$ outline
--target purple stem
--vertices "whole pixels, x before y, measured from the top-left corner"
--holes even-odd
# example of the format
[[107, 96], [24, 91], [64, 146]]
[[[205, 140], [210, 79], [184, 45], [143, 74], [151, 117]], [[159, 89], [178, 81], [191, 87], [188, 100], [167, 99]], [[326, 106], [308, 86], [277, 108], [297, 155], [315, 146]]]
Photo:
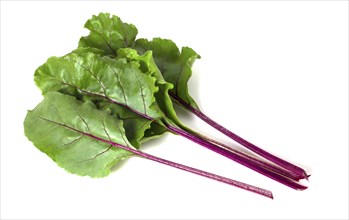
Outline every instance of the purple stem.
[[[228, 158], [233, 160], [255, 171], [260, 173], [281, 183], [294, 189], [303, 190], [308, 188], [291, 180], [299, 180], [298, 176], [295, 177], [274, 166], [270, 164], [265, 163], [255, 158], [249, 156], [240, 152], [238, 156], [234, 151], [233, 149], [227, 150], [209, 142], [199, 137], [193, 135], [180, 129], [170, 125], [166, 126], [170, 132], [171, 131], [205, 147]], [[140, 112], [139, 112], [132, 108], [126, 107], [135, 113], [149, 120], [154, 120], [153, 118]], [[115, 104], [120, 104], [110, 99], [108, 100]]]
[[174, 133], [175, 133], [184, 137], [196, 143], [226, 157], [235, 161], [251, 169], [276, 181], [294, 189], [299, 190], [303, 190], [307, 189], [307, 187], [298, 183], [295, 181], [291, 179], [274, 172], [269, 169], [268, 169], [256, 162], [250, 160], [246, 160], [246, 158], [237, 154], [235, 154], [223, 148], [218, 147], [215, 145], [205, 140], [199, 138], [183, 130], [170, 125], [167, 125], [168, 129]]
[[[261, 166], [271, 171], [275, 174], [276, 173], [280, 174], [287, 177], [297, 181], [302, 178], [297, 175], [294, 175], [291, 171], [291, 173], [286, 170], [280, 168], [264, 162], [257, 159], [241, 152], [237, 152], [237, 151], [231, 148], [228, 149], [230, 150], [225, 151], [224, 155], [230, 159], [235, 158], [237, 153], [239, 153], [240, 157], [239, 163], [243, 164], [248, 167], [250, 163], [253, 162], [255, 167]], [[120, 105], [127, 108], [133, 112], [149, 120], [154, 120], [153, 118], [147, 115], [135, 110], [135, 109], [124, 106], [119, 103], [114, 101], [115, 100], [107, 99], [111, 102], [115, 104]], [[210, 149], [216, 152], [221, 150], [218, 149], [222, 149], [217, 144], [210, 144], [211, 148]], [[171, 130], [170, 127], [167, 127], [169, 130], [177, 134], [178, 134], [183, 130], [177, 130], [177, 132], [174, 131], [175, 127]], [[205, 139], [205, 137], [201, 136], [198, 137], [193, 139], [188, 138], [192, 141], [195, 139]], [[299, 189], [299, 186], [295, 185], [292, 183], [290, 187], [297, 189]], [[268, 175], [264, 174], [267, 176], [274, 176], [273, 179], [278, 181], [277, 179], [278, 177], [274, 175]], [[201, 142], [202, 141], [193, 141], [202, 145], [205, 141]], [[224, 147], [228, 147], [228, 146], [221, 144]], [[185, 134], [189, 135], [189, 132]], [[258, 172], [256, 169], [252, 169]], [[190, 134], [193, 138], [194, 136]]]
[[201, 170], [184, 165], [164, 159], [143, 152], [123, 145], [110, 141], [100, 138], [90, 134], [84, 133], [84, 135], [86, 135], [97, 140], [107, 143], [115, 147], [121, 148], [125, 150], [129, 151], [141, 157], [163, 164], [195, 174], [211, 179], [225, 183], [245, 190], [250, 191], [257, 194], [273, 199], [273, 196], [271, 191], [264, 189], [251, 185], [238, 181], [221, 176]]
[[173, 98], [177, 101], [183, 106], [208, 124], [219, 131], [243, 146], [257, 154], [282, 167], [292, 172], [298, 176], [299, 176], [299, 179], [307, 179], [309, 175], [308, 176], [305, 170], [280, 158], [275, 156], [268, 152], [251, 143], [232, 132], [216, 122], [199, 110], [194, 108], [176, 95], [172, 93], [170, 93], [171, 97]]
[[254, 186], [238, 181], [221, 176], [208, 172], [194, 168], [184, 165], [167, 160], [139, 151], [130, 149], [128, 150], [144, 158], [163, 164], [179, 169], [199, 175], [208, 178], [228, 184], [249, 191], [265, 196], [269, 198], [273, 199], [273, 196], [271, 191], [267, 190]]
[[144, 158], [163, 164], [179, 169], [192, 173], [208, 178], [222, 182], [251, 192], [273, 199], [273, 196], [271, 191], [254, 186], [238, 181], [221, 176], [211, 173], [194, 168], [184, 165], [167, 160], [145, 153], [133, 148], [116, 143], [96, 136], [90, 133], [83, 132], [67, 125], [47, 119], [36, 114], [36, 116], [46, 121], [50, 122], [81, 134], [85, 136], [111, 145], [115, 147], [121, 148]]
[[[248, 164], [253, 163], [253, 167], [255, 167], [256, 168], [252, 169], [257, 171], [259, 166], [263, 167], [259, 169], [262, 169], [266, 171], [258, 171], [261, 173], [264, 175], [269, 177], [282, 183], [282, 181], [276, 179], [280, 178], [284, 178], [283, 177], [279, 175], [283, 175], [287, 176], [282, 172], [272, 168], [270, 164], [264, 163], [255, 158], [247, 157], [249, 156], [245, 155], [244, 156], [239, 156], [239, 163], [244, 165], [248, 167], [251, 167], [251, 166]], [[136, 110], [116, 101], [109, 98], [109, 97], [79, 89], [73, 85], [69, 84], [66, 85], [68, 85], [78, 89], [78, 90], [91, 96], [94, 96], [102, 98], [107, 100], [112, 103], [122, 106], [139, 115], [149, 120], [154, 120], [153, 118]], [[229, 158], [236, 158], [237, 156], [232, 152], [226, 150], [223, 154], [220, 149], [220, 147], [210, 143], [211, 144], [209, 149], [210, 149], [216, 152], [221, 152], [220, 154], [224, 155]], [[284, 184], [286, 185], [290, 185], [290, 187], [297, 189], [306, 189], [301, 187], [291, 184]], [[192, 135], [191, 135], [194, 139], [192, 141], [195, 139], [201, 139]], [[271, 170], [274, 171], [269, 174], [263, 174], [265, 172], [269, 173]], [[195, 141], [195, 142], [200, 144], [202, 142]], [[174, 132], [178, 134], [180, 133], [178, 132]], [[238, 160], [236, 159], [232, 159], [236, 161]], [[267, 168], [265, 167], [269, 167], [269, 169]], [[276, 174], [276, 173], [276, 172], [280, 174]], [[205, 142], [209, 143], [208, 141]], [[227, 155], [232, 154], [229, 156]]]
[[195, 133], [198, 137], [209, 142], [210, 142], [215, 145], [220, 146], [225, 149], [231, 152], [239, 155], [247, 160], [253, 161], [254, 162], [260, 166], [261, 166], [275, 173], [278, 173], [293, 180], [298, 181], [301, 179], [303, 179], [298, 175], [294, 174], [294, 173], [279, 166], [258, 159], [252, 156], [239, 151], [232, 148], [231, 147], [217, 141], [209, 138], [200, 134]]

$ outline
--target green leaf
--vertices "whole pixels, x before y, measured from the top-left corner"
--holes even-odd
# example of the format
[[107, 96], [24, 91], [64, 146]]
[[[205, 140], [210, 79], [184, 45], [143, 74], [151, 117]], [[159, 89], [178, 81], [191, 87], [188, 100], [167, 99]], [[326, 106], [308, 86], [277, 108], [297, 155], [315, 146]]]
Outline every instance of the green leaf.
[[163, 78], [168, 82], [174, 85], [174, 88], [170, 90], [170, 92], [195, 108], [200, 109], [196, 103], [193, 98], [189, 95], [188, 88], [188, 81], [192, 74], [191, 68], [196, 59], [201, 57], [192, 49], [188, 47], [182, 47], [181, 53], [175, 43], [170, 40], [158, 38], [154, 38], [151, 42], [145, 39], [139, 39], [135, 41], [134, 47], [140, 54], [146, 53], [146, 51], [152, 51], [155, 62], [159, 69], [162, 74]]
[[55, 92], [49, 92], [42, 102], [33, 110], [28, 112], [24, 122], [24, 126], [25, 134], [28, 138], [40, 150], [45, 153], [60, 166], [69, 172], [83, 176], [87, 175], [93, 177], [102, 177], [107, 176], [110, 172], [111, 167], [123, 160], [133, 155], [133, 154], [125, 150], [113, 146], [105, 142], [110, 141], [126, 146], [132, 147], [126, 137], [122, 122], [105, 111], [99, 110], [90, 102], [80, 102], [74, 97]]
[[117, 59], [126, 58], [131, 61], [135, 61], [140, 63], [140, 66], [143, 73], [151, 76], [156, 79], [155, 84], [159, 89], [155, 94], [155, 98], [157, 103], [159, 107], [166, 116], [170, 120], [178, 125], [184, 126], [180, 121], [174, 109], [172, 101], [169, 95], [169, 90], [173, 89], [173, 84], [166, 82], [156, 64], [153, 58], [152, 51], [146, 51], [143, 55], [139, 55], [136, 50], [128, 48], [122, 48], [124, 49], [119, 49], [117, 55]]
[[[139, 62], [129, 62], [126, 58], [114, 59], [100, 56], [99, 50], [96, 55], [92, 49], [80, 48], [65, 56], [49, 58], [47, 62], [36, 70], [34, 78], [37, 85], [42, 91], [44, 95], [51, 91], [57, 91], [74, 96], [84, 101], [92, 101], [96, 104], [98, 108], [107, 109], [120, 118], [125, 119], [124, 124], [126, 131], [126, 135], [129, 140], [136, 149], [140, 147], [141, 142], [151, 139], [149, 134], [156, 138], [166, 131], [166, 128], [161, 128], [162, 124], [162, 120], [166, 120], [159, 106], [155, 101], [155, 93], [159, 90], [155, 83], [155, 78], [150, 74], [144, 74], [141, 70]], [[143, 115], [156, 119], [158, 126], [154, 125], [155, 121], [141, 116]], [[138, 111], [141, 115], [134, 113]], [[149, 128], [150, 132], [146, 132]]]
[[[155, 96], [161, 109], [166, 115], [170, 119], [177, 124], [181, 124], [173, 108], [172, 102], [170, 101], [169, 92], [178, 97], [193, 107], [199, 110], [198, 106], [194, 100], [189, 94], [188, 89], [188, 81], [192, 73], [191, 68], [195, 60], [200, 57], [195, 51], [188, 47], [183, 47], [181, 53], [175, 43], [170, 40], [155, 38], [151, 41], [144, 39], [135, 40], [137, 33], [133, 34], [133, 43], [127, 46], [123, 45], [115, 47], [108, 46], [114, 42], [110, 37], [110, 43], [108, 43], [102, 38], [95, 38], [96, 43], [90, 43], [93, 42], [90, 38], [92, 38], [94, 32], [91, 31], [90, 35], [80, 40], [79, 47], [91, 47], [103, 50], [105, 55], [109, 55], [112, 57], [126, 57], [130, 59], [137, 60], [141, 58], [152, 71], [157, 81], [156, 85], [159, 89]], [[124, 29], [123, 25], [100, 25], [103, 24], [112, 24], [114, 19], [121, 20], [117, 17], [112, 17], [111, 19], [109, 14], [100, 14], [98, 20], [96, 16], [87, 22], [87, 24], [97, 20], [97, 33], [104, 33], [107, 35], [113, 32], [124, 33]], [[144, 54], [146, 56], [141, 57], [136, 53], [133, 54], [126, 50], [117, 50], [120, 48], [135, 48], [140, 54]]]
[[110, 103], [106, 101], [103, 101], [98, 103], [99, 108], [102, 109], [107, 110], [111, 112], [111, 114], [116, 115], [119, 119], [123, 121], [123, 124], [125, 129], [126, 135], [132, 146], [136, 147], [137, 149], [141, 147], [141, 143], [160, 136], [167, 130], [164, 126], [160, 126], [157, 122], [149, 120], [121, 106]]
[[131, 24], [123, 23], [120, 18], [116, 16], [112, 16], [108, 13], [100, 13], [98, 16], [94, 16], [85, 23], [85, 28], [90, 29], [90, 33], [87, 37], [82, 37], [79, 42], [79, 47], [91, 47], [99, 49], [105, 51], [106, 55], [116, 55], [116, 53], [119, 48], [123, 48], [132, 47], [138, 32], [135, 26]]
[[[145, 39], [136, 39], [137, 31], [136, 26], [122, 22], [119, 17], [115, 16], [110, 17], [110, 14], [106, 13], [102, 13], [94, 17], [86, 22], [85, 27], [91, 31], [89, 36], [81, 38], [79, 43], [79, 47], [90, 47], [100, 49], [107, 55], [114, 57], [117, 56], [118, 48], [135, 48], [140, 54], [144, 54], [148, 51], [151, 51], [155, 62], [163, 77], [167, 82], [173, 84], [173, 88], [169, 88], [166, 84], [164, 88], [159, 89], [164, 91], [169, 90], [175, 95], [193, 107], [199, 110], [199, 108], [193, 98], [189, 95], [188, 88], [188, 81], [192, 74], [191, 68], [195, 60], [201, 57], [190, 47], [183, 47], [180, 52], [175, 43], [170, 40], [158, 38], [154, 38], [151, 42]], [[176, 122], [176, 116], [169, 110], [169, 118]], [[160, 103], [164, 109], [170, 108], [167, 102]]]
[[167, 128], [160, 124], [155, 122], [153, 122], [150, 124], [150, 128], [148, 129], [144, 132], [144, 136], [142, 137], [141, 142], [143, 143], [150, 140], [157, 138], [158, 138], [163, 134], [168, 131]]
[[37, 85], [42, 91], [43, 95], [51, 91], [62, 91], [78, 97], [87, 96], [97, 99], [105, 100], [122, 106], [143, 115], [153, 118], [162, 118], [163, 114], [157, 105], [154, 95], [159, 89], [154, 85], [156, 79], [148, 75], [143, 74], [140, 69], [140, 64], [136, 62], [129, 62], [125, 59], [113, 59], [90, 52], [82, 53], [78, 49], [62, 57], [50, 57], [47, 62], [38, 68], [35, 73], [34, 79]]

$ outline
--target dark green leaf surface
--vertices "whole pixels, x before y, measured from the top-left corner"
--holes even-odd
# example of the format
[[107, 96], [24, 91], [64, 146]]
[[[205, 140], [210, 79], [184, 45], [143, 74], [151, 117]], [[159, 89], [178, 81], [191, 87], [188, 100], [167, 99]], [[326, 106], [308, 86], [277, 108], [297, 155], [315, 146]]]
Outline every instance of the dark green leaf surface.
[[25, 133], [29, 140], [33, 142], [38, 149], [45, 153], [51, 158], [60, 166], [72, 173], [80, 175], [87, 175], [93, 177], [103, 177], [108, 175], [112, 166], [134, 154], [96, 139], [97, 138], [117, 143], [126, 146], [132, 147], [126, 137], [122, 122], [105, 111], [99, 110], [90, 102], [80, 102], [74, 97], [55, 92], [49, 92], [42, 102], [33, 110], [28, 112], [24, 122]]
[[117, 50], [120, 48], [124, 48], [131, 47], [133, 44], [138, 32], [134, 25], [122, 22], [120, 18], [116, 16], [112, 16], [108, 13], [101, 13], [97, 16], [94, 16], [86, 22], [85, 27], [90, 30], [90, 34], [86, 37], [82, 37], [79, 42], [79, 47], [90, 47], [100, 49], [104, 51], [108, 55], [116, 55]]
[[179, 120], [175, 111], [173, 105], [172, 101], [169, 95], [169, 90], [173, 89], [173, 84], [166, 82], [156, 64], [154, 60], [152, 51], [146, 51], [143, 55], [139, 55], [136, 50], [128, 48], [123, 48], [118, 51], [118, 58], [126, 58], [129, 60], [139, 62], [143, 73], [147, 75], [150, 75], [156, 79], [155, 84], [159, 89], [155, 94], [155, 98], [158, 105], [167, 118], [174, 122], [178, 125], [184, 126]]
[[142, 54], [148, 51], [152, 51], [155, 62], [163, 76], [166, 81], [172, 83], [174, 87], [171, 92], [193, 107], [199, 109], [198, 105], [196, 103], [193, 98], [189, 95], [188, 88], [188, 81], [192, 74], [191, 68], [195, 60], [201, 57], [194, 51], [194, 50], [188, 47], [182, 47], [181, 53], [175, 43], [170, 40], [158, 38], [154, 38], [151, 42], [145, 39], [140, 39], [136, 40], [134, 47], [138, 52]]

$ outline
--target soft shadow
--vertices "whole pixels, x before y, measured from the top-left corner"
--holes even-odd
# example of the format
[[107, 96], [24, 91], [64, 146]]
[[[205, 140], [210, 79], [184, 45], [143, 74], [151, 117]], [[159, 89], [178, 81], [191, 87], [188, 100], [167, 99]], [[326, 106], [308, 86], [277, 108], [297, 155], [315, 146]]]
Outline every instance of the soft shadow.
[[128, 161], [130, 158], [126, 159], [125, 159], [120, 162], [112, 167], [111, 169], [111, 173], [112, 173], [116, 172], [124, 166], [125, 166], [125, 165]]
[[192, 75], [189, 80], [188, 83], [188, 90], [191, 97], [195, 100], [199, 107], [200, 107], [201, 102], [200, 91], [200, 85], [201, 87], [200, 80], [200, 75], [203, 74], [200, 70], [201, 70], [200, 62], [197, 62], [200, 60], [197, 60], [194, 64], [192, 68]]
[[191, 112], [187, 110], [183, 107], [176, 104], [174, 104], [174, 109], [178, 117], [181, 121], [185, 122], [185, 124], [190, 124], [186, 122], [189, 122], [194, 119], [195, 119], [195, 115], [191, 113]]
[[144, 143], [142, 143], [141, 150], [146, 150], [154, 148], [162, 145], [166, 140], [168, 136], [168, 135], [172, 135], [168, 132], [163, 133], [161, 136], [160, 136], [156, 138], [150, 140]]

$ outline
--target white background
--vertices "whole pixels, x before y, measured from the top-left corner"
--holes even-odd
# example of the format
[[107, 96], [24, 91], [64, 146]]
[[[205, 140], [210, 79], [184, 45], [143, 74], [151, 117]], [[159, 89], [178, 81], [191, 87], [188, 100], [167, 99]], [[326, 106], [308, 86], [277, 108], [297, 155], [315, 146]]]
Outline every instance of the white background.
[[[59, 2], [16, 2], [6, 1], [1, 3], [1, 219], [95, 219], [144, 218], [273, 219], [348, 219], [348, 1], [336, 1], [228, 2], [103, 2], [99, 1]], [[68, 174], [35, 148], [24, 136], [22, 125], [27, 109], [32, 109], [42, 98], [33, 81], [33, 72], [51, 56], [61, 56], [75, 48], [80, 37], [89, 33], [82, 28], [86, 20], [100, 12], [109, 12], [138, 27], [140, 37], [156, 37], [171, 38], [180, 46], [192, 46], [203, 58], [194, 64], [194, 75], [190, 83], [190, 91], [205, 113], [238, 134], [278, 155], [307, 169], [312, 175], [306, 191], [296, 191], [279, 184], [182, 138], [167, 134], [159, 140], [146, 144], [144, 150], [149, 153], [272, 190], [276, 199], [272, 200], [227, 185], [139, 158], [130, 159], [108, 177], [101, 179], [94, 179]], [[197, 119], [182, 112], [179, 116], [193, 127], [234, 146], [233, 142], [206, 126]]]

